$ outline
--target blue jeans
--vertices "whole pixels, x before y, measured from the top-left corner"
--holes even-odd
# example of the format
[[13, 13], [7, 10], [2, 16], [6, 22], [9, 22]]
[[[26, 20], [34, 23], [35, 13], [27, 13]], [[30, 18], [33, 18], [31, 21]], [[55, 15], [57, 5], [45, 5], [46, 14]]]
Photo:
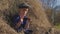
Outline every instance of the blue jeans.
[[[21, 25], [17, 30], [17, 32], [21, 32], [23, 28], [24, 30], [25, 28], [24, 29], [25, 25], [25, 24], [21, 24]], [[26, 34], [30, 34], [34, 31], [27, 29], [23, 32]]]
[[26, 24], [21, 24], [21, 26], [15, 30], [17, 30], [17, 32], [23, 31], [21, 30], [24, 29], [25, 25]]

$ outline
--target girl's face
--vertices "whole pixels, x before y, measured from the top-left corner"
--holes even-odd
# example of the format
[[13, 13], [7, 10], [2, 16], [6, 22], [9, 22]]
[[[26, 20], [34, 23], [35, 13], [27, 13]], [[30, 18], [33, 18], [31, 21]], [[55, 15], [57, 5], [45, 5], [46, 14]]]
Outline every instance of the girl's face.
[[27, 11], [28, 13], [28, 8], [20, 8], [19, 11], [20, 16], [22, 19], [25, 15], [26, 17]]

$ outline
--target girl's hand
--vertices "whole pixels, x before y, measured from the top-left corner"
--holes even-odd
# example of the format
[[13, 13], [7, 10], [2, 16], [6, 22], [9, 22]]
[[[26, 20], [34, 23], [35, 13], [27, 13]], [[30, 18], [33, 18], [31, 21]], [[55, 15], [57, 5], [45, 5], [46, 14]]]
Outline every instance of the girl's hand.
[[22, 22], [18, 22], [15, 27], [16, 28], [20, 27], [21, 23]]
[[28, 22], [32, 22], [33, 21], [29, 18], [28, 17]]

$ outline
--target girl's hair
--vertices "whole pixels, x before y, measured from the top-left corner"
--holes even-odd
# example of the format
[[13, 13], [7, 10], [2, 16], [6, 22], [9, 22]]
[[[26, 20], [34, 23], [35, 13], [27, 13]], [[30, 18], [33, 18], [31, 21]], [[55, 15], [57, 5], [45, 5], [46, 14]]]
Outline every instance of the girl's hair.
[[29, 8], [29, 5], [26, 3], [22, 3], [18, 5], [18, 8]]

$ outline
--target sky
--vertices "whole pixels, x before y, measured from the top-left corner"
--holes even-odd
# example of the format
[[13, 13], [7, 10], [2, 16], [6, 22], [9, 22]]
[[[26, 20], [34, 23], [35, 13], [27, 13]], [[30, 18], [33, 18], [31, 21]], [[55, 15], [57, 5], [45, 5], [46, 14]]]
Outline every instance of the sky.
[[60, 0], [55, 0], [57, 1], [55, 5], [54, 6], [54, 7], [59, 6], [60, 6]]
[[[56, 0], [54, 1], [54, 0], [51, 0], [51, 2], [48, 2], [52, 4], [47, 4], [48, 0], [41, 0], [44, 3], [47, 4], [49, 7], [55, 8], [56, 6], [60, 6], [60, 0]], [[56, 3], [54, 4], [54, 3]], [[54, 5], [54, 6], [53, 6]]]
[[57, 0], [56, 6], [57, 4], [57, 6], [60, 5], [60, 0]]

